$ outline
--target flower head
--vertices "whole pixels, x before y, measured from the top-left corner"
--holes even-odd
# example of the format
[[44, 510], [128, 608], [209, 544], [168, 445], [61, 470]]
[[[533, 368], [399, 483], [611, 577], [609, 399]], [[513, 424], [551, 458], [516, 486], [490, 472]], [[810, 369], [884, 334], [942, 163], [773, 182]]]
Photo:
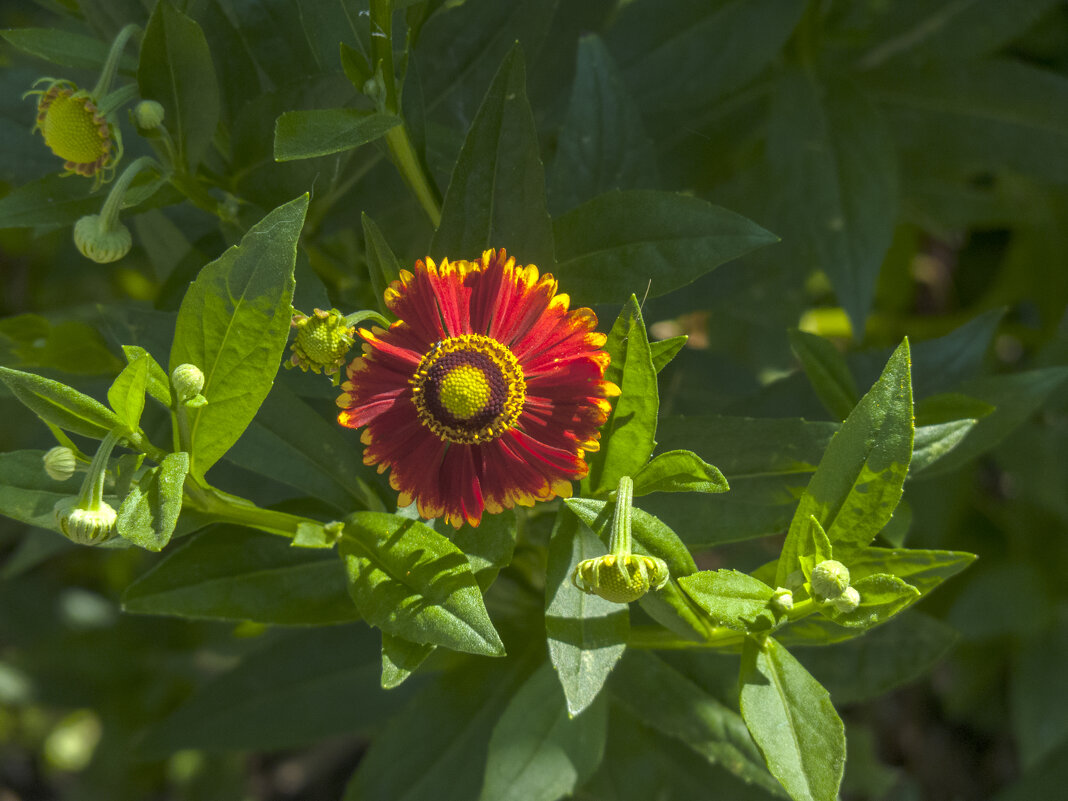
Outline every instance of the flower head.
[[109, 180], [122, 153], [122, 144], [117, 129], [111, 121], [99, 112], [96, 99], [88, 92], [65, 80], [42, 79], [49, 82], [48, 88], [31, 92], [39, 95], [35, 130], [40, 130], [46, 143], [53, 153], [64, 160], [67, 173], [96, 178], [98, 182]]
[[656, 557], [634, 554], [619, 556], [611, 553], [603, 556], [584, 560], [578, 563], [572, 575], [572, 583], [587, 594], [595, 594], [613, 603], [629, 603], [641, 598], [650, 591], [662, 589], [670, 577], [668, 567], [663, 560]]
[[132, 237], [128, 228], [120, 222], [116, 221], [113, 227], [106, 224], [106, 219], [101, 215], [85, 215], [76, 222], [73, 233], [73, 237], [76, 247], [82, 255], [98, 263], [111, 263], [124, 257], [132, 247]]
[[569, 310], [569, 296], [557, 293], [557, 281], [532, 266], [520, 266], [503, 251], [487, 250], [479, 261], [416, 262], [414, 273], [406, 271], [385, 292], [386, 305], [399, 318], [388, 331], [359, 329], [364, 355], [351, 362], [339, 401], [339, 423], [352, 428], [363, 427], [364, 463], [391, 469], [390, 484], [400, 492], [400, 505], [416, 502], [422, 517], [444, 517], [451, 525], [478, 524], [484, 510], [492, 512], [572, 494], [571, 482], [587, 475], [584, 453], [599, 448], [599, 429], [610, 413], [608, 398], [618, 394], [618, 387], [602, 378], [609, 361], [594, 313], [586, 308]]
[[349, 325], [340, 311], [333, 309], [328, 312], [315, 308], [311, 317], [298, 313], [293, 316], [291, 324], [296, 331], [292, 347], [292, 356], [286, 364], [287, 368], [298, 366], [305, 372], [309, 370], [316, 373], [322, 370], [325, 375], [332, 375], [335, 387], [339, 382], [340, 369], [354, 343], [354, 327]]

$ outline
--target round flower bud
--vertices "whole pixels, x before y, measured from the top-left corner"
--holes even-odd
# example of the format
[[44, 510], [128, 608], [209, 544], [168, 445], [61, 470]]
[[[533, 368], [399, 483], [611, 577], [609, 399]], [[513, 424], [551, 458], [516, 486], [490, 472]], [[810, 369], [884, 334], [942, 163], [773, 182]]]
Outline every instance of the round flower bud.
[[634, 554], [622, 557], [609, 554], [601, 557], [584, 560], [577, 565], [571, 579], [576, 587], [589, 594], [595, 594], [613, 603], [628, 603], [639, 599], [652, 590], [660, 590], [668, 582], [669, 572], [666, 563], [659, 558]]
[[346, 324], [344, 316], [336, 308], [328, 312], [316, 308], [310, 317], [299, 313], [293, 316], [291, 325], [297, 331], [292, 346], [292, 355], [286, 367], [299, 366], [302, 371], [322, 372], [334, 376], [334, 385], [340, 380], [340, 367], [345, 363], [346, 357], [354, 342], [355, 329]]
[[860, 603], [861, 597], [858, 591], [853, 587], [847, 587], [839, 597], [835, 598], [832, 602], [835, 609], [841, 613], [847, 613], [855, 611]]
[[109, 263], [119, 260], [129, 252], [132, 246], [132, 237], [127, 227], [116, 220], [114, 227], [105, 227], [101, 215], [86, 215], [79, 219], [75, 225], [73, 235], [76, 246], [83, 255], [97, 263]]
[[113, 538], [116, 534], [115, 526], [117, 515], [115, 509], [105, 502], [101, 502], [95, 511], [82, 508], [78, 505], [78, 497], [63, 498], [55, 504], [54, 510], [57, 522], [62, 532], [68, 539], [77, 544], [91, 546], [100, 544]]
[[63, 446], [55, 446], [46, 452], [42, 458], [44, 469], [47, 475], [55, 481], [66, 481], [74, 474], [77, 462], [74, 453], [70, 448]]
[[158, 102], [151, 100], [142, 100], [133, 108], [133, 113], [136, 124], [140, 129], [151, 130], [158, 128], [162, 125], [165, 115], [164, 107]]
[[810, 582], [814, 596], [821, 601], [830, 601], [840, 596], [849, 587], [850, 575], [848, 568], [843, 564], [835, 560], [825, 560], [813, 568], [810, 577]]
[[775, 591], [770, 601], [773, 610], [781, 614], [791, 611], [794, 606], [793, 593], [788, 589], [779, 586]]
[[201, 370], [195, 365], [188, 363], [184, 363], [176, 367], [171, 376], [171, 382], [179, 401], [184, 402], [193, 400], [199, 395], [204, 386], [205, 378]]

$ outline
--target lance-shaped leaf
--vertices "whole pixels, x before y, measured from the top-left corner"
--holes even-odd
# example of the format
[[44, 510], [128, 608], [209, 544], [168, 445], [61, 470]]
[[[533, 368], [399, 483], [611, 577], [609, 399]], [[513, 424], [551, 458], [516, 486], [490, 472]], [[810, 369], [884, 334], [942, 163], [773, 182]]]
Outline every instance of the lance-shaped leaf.
[[546, 599], [545, 622], [550, 658], [563, 688], [569, 713], [576, 716], [593, 703], [624, 650], [629, 627], [629, 612], [626, 605], [617, 604], [579, 590], [570, 579], [579, 561], [604, 555], [607, 549], [570, 511], [560, 509], [550, 542], [546, 578]]
[[384, 292], [391, 282], [399, 278], [400, 264], [377, 224], [366, 214], [362, 214], [361, 219], [366, 245], [366, 253], [371, 283], [379, 310], [389, 313], [384, 303]]
[[162, 560], [128, 587], [123, 597], [123, 610], [134, 613], [242, 621], [246, 620], [279, 625], [321, 625], [358, 620], [359, 616], [346, 591], [344, 571], [331, 551], [291, 547], [285, 538], [235, 527], [215, 528], [196, 536]]
[[603, 699], [576, 717], [571, 716], [550, 665], [544, 662], [519, 689], [506, 706], [490, 738], [484, 781], [480, 801], [554, 801], [570, 794], [594, 773], [603, 756], [607, 723], [607, 705]]
[[435, 258], [466, 259], [477, 258], [484, 249], [504, 247], [522, 263], [534, 263], [548, 271], [554, 263], [553, 232], [546, 205], [544, 170], [540, 157], [534, 119], [526, 96], [526, 81], [522, 49], [516, 44], [502, 63], [476, 115], [457, 160], [443, 204], [441, 222], [434, 236], [431, 250]]
[[383, 631], [381, 647], [381, 669], [380, 684], [383, 689], [392, 689], [402, 684], [437, 647], [433, 645], [414, 643]]
[[910, 467], [911, 474], [914, 475], [932, 465], [950, 453], [960, 444], [979, 421], [975, 419], [961, 419], [943, 423], [917, 427], [915, 431], [913, 456]]
[[741, 631], [767, 630], [775, 626], [776, 616], [768, 605], [775, 592], [773, 588], [753, 576], [734, 570], [721, 569], [714, 571], [702, 571], [689, 576], [679, 578], [679, 584], [692, 599], [713, 618], [727, 627]]
[[348, 517], [338, 548], [345, 565], [350, 594], [364, 618], [386, 632], [417, 643], [441, 645], [455, 650], [490, 656], [503, 656], [504, 648], [486, 611], [480, 590], [465, 555], [446, 538], [421, 522], [386, 513], [362, 512]]
[[791, 348], [800, 361], [805, 373], [822, 403], [835, 418], [841, 420], [848, 416], [860, 396], [855, 382], [842, 353], [827, 339], [801, 330], [794, 329], [788, 332]]
[[919, 590], [896, 576], [880, 573], [852, 581], [850, 586], [859, 593], [860, 603], [856, 609], [844, 613], [831, 605], [824, 606], [821, 611], [839, 625], [849, 628], [866, 629], [884, 622], [913, 603], [921, 594]]
[[634, 477], [634, 495], [639, 496], [655, 492], [686, 492], [719, 493], [729, 491], [727, 481], [716, 467], [705, 462], [693, 452], [684, 450], [674, 450], [658, 455], [644, 465]]
[[200, 408], [186, 410], [189, 418], [190, 473], [199, 479], [238, 440], [269, 392], [286, 343], [290, 326], [296, 250], [308, 203], [307, 194], [271, 212], [245, 234], [240, 243], [204, 267], [187, 292], [179, 310], [169, 368], [172, 372], [179, 364], [190, 363], [201, 369], [206, 380], [202, 392], [209, 402]]
[[119, 416], [96, 400], [60, 382], [32, 374], [0, 366], [0, 381], [4, 382], [14, 395], [19, 400], [45, 422], [52, 424], [61, 429], [97, 439], [103, 439], [110, 431], [123, 423]]
[[680, 335], [664, 340], [651, 341], [650, 346], [654, 367], [657, 373], [661, 372], [674, 358], [686, 343], [689, 337], [685, 335]]
[[853, 581], [881, 573], [888, 573], [905, 580], [922, 594], [926, 594], [943, 582], [969, 566], [977, 558], [974, 554], [963, 552], [942, 550], [898, 549], [868, 547], [854, 550], [840, 550], [838, 554], [848, 567]]
[[829, 444], [797, 507], [778, 565], [775, 583], [785, 587], [787, 576], [798, 567], [798, 546], [802, 531], [811, 515], [820, 523], [832, 545], [861, 546], [871, 541], [889, 520], [900, 498], [912, 453], [913, 437], [912, 401], [908, 343], [906, 339], [890, 358], [880, 378], [856, 406]]
[[740, 708], [749, 731], [764, 755], [769, 769], [795, 801], [836, 801], [845, 763], [845, 736], [843, 723], [837, 714], [826, 691], [784, 647], [769, 637], [761, 644], [753, 639], [747, 639], [742, 654]]
[[706, 691], [652, 653], [632, 650], [614, 671], [610, 684], [613, 699], [648, 725], [678, 739], [710, 762], [720, 765], [747, 783], [753, 783], [778, 796], [783, 795], [778, 782], [768, 773], [763, 760], [738, 713], [721, 703]]
[[137, 432], [145, 403], [149, 372], [149, 359], [142, 357], [133, 360], [122, 370], [109, 388], [107, 393], [109, 403], [130, 432]]
[[[97, 71], [103, 66], [108, 56], [108, 45], [96, 38], [69, 31], [46, 28], [16, 28], [0, 31], [0, 35], [12, 45], [22, 51], [62, 66]], [[136, 61], [130, 55], [123, 55], [120, 61], [120, 68], [130, 71], [136, 67]]]
[[175, 8], [169, 0], [162, 0], [156, 6], [145, 29], [138, 72], [138, 87], [142, 97], [159, 102], [165, 110], [166, 127], [176, 136], [180, 162], [191, 169], [196, 167], [214, 135], [220, 112], [219, 90], [209, 47], [198, 23]]
[[[100, 194], [91, 192], [92, 182], [72, 182], [59, 175], [50, 175], [16, 188], [0, 199], [0, 228], [26, 227], [50, 225], [69, 226], [85, 215], [99, 213], [101, 202]], [[147, 205], [152, 207], [179, 202], [181, 198], [175, 190], [158, 192], [165, 180], [153, 171], [143, 171], [135, 177], [123, 201], [122, 209], [131, 208], [152, 199]]]
[[776, 242], [778, 238], [747, 218], [692, 196], [651, 190], [629, 190], [602, 194], [553, 221], [559, 276], [566, 281], [567, 291], [583, 303], [623, 303], [631, 293], [643, 293], [649, 286], [649, 297], [657, 297], [688, 284], [718, 266], [759, 247]]
[[145, 359], [148, 366], [148, 373], [146, 381], [146, 393], [165, 407], [169, 408], [172, 402], [170, 383], [168, 375], [155, 359], [143, 348], [139, 346], [123, 345], [122, 350], [129, 364], [140, 359]]
[[606, 346], [612, 360], [604, 377], [619, 386], [622, 394], [614, 400], [611, 416], [602, 428], [600, 450], [588, 457], [590, 468], [588, 477], [582, 483], [584, 491], [594, 495], [614, 490], [620, 478], [626, 475], [634, 476], [645, 464], [654, 450], [658, 408], [658, 394], [656, 372], [640, 307], [635, 296], [632, 295], [614, 324]]
[[348, 150], [378, 139], [401, 122], [400, 118], [390, 114], [345, 108], [285, 112], [276, 121], [274, 144], [274, 159], [279, 162], [323, 156]]
[[159, 551], [169, 542], [177, 523], [183, 500], [183, 488], [189, 465], [188, 453], [183, 452], [168, 454], [157, 467], [152, 468], [134, 483], [119, 509], [116, 524], [118, 532], [123, 538], [151, 551]]

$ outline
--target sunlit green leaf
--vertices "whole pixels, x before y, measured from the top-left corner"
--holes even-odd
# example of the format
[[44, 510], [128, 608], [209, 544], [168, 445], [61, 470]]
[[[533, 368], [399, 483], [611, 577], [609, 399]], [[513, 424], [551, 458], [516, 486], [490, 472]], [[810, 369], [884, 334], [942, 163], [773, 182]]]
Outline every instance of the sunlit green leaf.
[[189, 464], [188, 454], [184, 452], [168, 454], [158, 466], [152, 468], [136, 481], [118, 511], [117, 530], [123, 538], [151, 551], [159, 551], [167, 545], [175, 529], [183, 501], [183, 487]]

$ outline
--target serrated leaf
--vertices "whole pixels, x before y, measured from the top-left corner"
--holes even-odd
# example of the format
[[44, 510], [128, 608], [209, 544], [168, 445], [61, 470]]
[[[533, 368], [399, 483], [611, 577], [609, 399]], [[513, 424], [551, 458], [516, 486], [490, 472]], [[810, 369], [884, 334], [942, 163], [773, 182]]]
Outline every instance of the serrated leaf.
[[200, 367], [206, 379], [202, 393], [209, 402], [203, 407], [187, 410], [189, 420], [190, 474], [199, 479], [234, 444], [252, 420], [271, 387], [289, 334], [296, 250], [309, 199], [306, 194], [270, 212], [243, 236], [241, 242], [204, 267], [188, 290], [179, 310], [169, 367], [171, 371], [184, 362]]
[[139, 426], [141, 415], [144, 409], [149, 370], [148, 359], [143, 357], [131, 361], [120, 373], [109, 388], [107, 393], [109, 404], [129, 431], [136, 432]]
[[764, 755], [769, 769], [795, 801], [836, 801], [843, 773], [846, 753], [844, 727], [834, 708], [826, 691], [784, 647], [769, 637], [762, 644], [747, 638], [742, 654], [740, 708], [749, 731]]
[[570, 794], [593, 774], [603, 757], [607, 724], [607, 705], [603, 699], [576, 717], [569, 715], [559, 684], [550, 665], [544, 662], [518, 690], [504, 709], [490, 739], [481, 801], [554, 801]]
[[139, 346], [123, 345], [122, 349], [129, 365], [140, 359], [146, 360], [148, 367], [146, 386], [147, 393], [165, 407], [169, 409], [172, 401], [169, 377], [163, 369], [145, 349]]
[[714, 764], [719, 765], [747, 783], [755, 784], [777, 796], [783, 795], [778, 782], [770, 775], [740, 716], [653, 654], [645, 651], [631, 651], [621, 662], [611, 678], [610, 687], [614, 700], [636, 716], [644, 723], [678, 740]]
[[804, 371], [821, 401], [835, 419], [841, 420], [846, 418], [857, 402], [859, 395], [855, 381], [841, 352], [825, 338], [796, 329], [788, 331], [791, 348], [800, 361]]
[[615, 322], [606, 347], [613, 360], [604, 376], [618, 386], [622, 392], [614, 401], [611, 415], [601, 430], [600, 450], [588, 457], [589, 473], [581, 484], [588, 494], [611, 492], [623, 475], [633, 476], [645, 465], [654, 450], [658, 408], [657, 381], [646, 330], [637, 299], [633, 294]]
[[274, 140], [274, 159], [279, 162], [317, 157], [349, 150], [384, 136], [387, 132], [401, 123], [400, 118], [392, 114], [345, 108], [285, 112], [277, 118]]
[[629, 627], [629, 611], [627, 607], [581, 591], [570, 580], [576, 565], [582, 560], [606, 554], [605, 546], [585, 528], [571, 512], [561, 509], [558, 513], [550, 542], [546, 575], [546, 598], [545, 621], [549, 655], [565, 694], [569, 713], [576, 716], [591, 705], [598, 696], [608, 676], [624, 651]]
[[657, 455], [643, 466], [634, 477], [634, 495], [639, 496], [655, 492], [686, 492], [719, 493], [728, 491], [729, 487], [727, 481], [716, 467], [705, 462], [692, 452], [684, 450], [674, 450]]
[[160, 551], [170, 540], [176, 526], [183, 501], [183, 488], [189, 465], [188, 453], [183, 452], [169, 453], [157, 467], [152, 468], [134, 483], [119, 509], [116, 524], [118, 532], [123, 538], [150, 551]]
[[102, 439], [113, 429], [123, 424], [122, 420], [112, 411], [94, 399], [60, 382], [32, 374], [0, 366], [0, 381], [4, 382], [14, 395], [19, 400], [45, 422], [53, 424], [62, 429], [97, 439]]
[[379, 512], [359, 512], [348, 517], [338, 550], [346, 569], [350, 594], [364, 618], [384, 631], [417, 643], [441, 645], [455, 650], [490, 656], [503, 656], [504, 647], [486, 611], [480, 590], [464, 554], [446, 538], [421, 522]]
[[193, 170], [200, 161], [215, 132], [220, 112], [219, 90], [208, 44], [198, 23], [178, 10], [167, 0], [162, 0], [156, 6], [145, 29], [141, 47], [141, 59], [138, 68], [138, 89], [143, 98], [157, 101], [164, 107], [166, 127], [175, 135], [180, 163]]
[[247, 620], [276, 625], [322, 625], [357, 620], [360, 616], [346, 593], [344, 572], [333, 552], [291, 547], [287, 539], [234, 527], [216, 528], [193, 537], [182, 547], [167, 555], [128, 587], [123, 596], [123, 609], [131, 613], [242, 621]]
[[753, 576], [734, 570], [721, 569], [714, 571], [703, 571], [677, 579], [679, 584], [692, 599], [713, 618], [725, 626], [740, 631], [753, 631], [771, 629], [775, 623], [775, 615], [767, 604], [776, 592], [773, 588]]
[[889, 520], [900, 498], [912, 453], [913, 439], [912, 404], [908, 343], [906, 339], [892, 355], [878, 381], [856, 406], [828, 446], [797, 507], [778, 565], [775, 583], [785, 587], [787, 576], [797, 568], [798, 541], [810, 515], [820, 523], [832, 545], [861, 546], [871, 541]]
[[643, 294], [648, 286], [648, 297], [658, 297], [688, 284], [722, 264], [762, 246], [777, 242], [778, 238], [747, 218], [689, 195], [650, 190], [629, 190], [604, 193], [554, 220], [553, 228], [557, 257], [557, 273], [571, 295], [585, 303], [625, 303], [630, 294]]
[[442, 208], [441, 220], [433, 239], [431, 250], [435, 258], [476, 259], [485, 249], [504, 247], [523, 264], [533, 263], [548, 271], [554, 264], [553, 230], [546, 207], [544, 171], [539, 154], [537, 134], [526, 93], [526, 79], [522, 49], [516, 44], [502, 63], [473, 121], [455, 165]]

